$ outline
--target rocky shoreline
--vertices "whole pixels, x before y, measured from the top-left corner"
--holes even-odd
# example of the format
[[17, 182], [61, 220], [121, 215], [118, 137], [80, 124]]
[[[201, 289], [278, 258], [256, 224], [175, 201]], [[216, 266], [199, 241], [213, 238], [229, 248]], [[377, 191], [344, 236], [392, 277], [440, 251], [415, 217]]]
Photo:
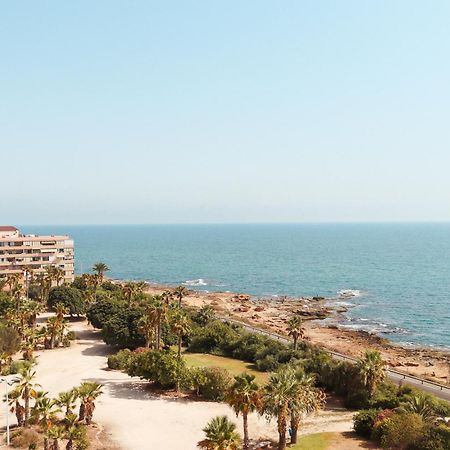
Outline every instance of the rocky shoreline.
[[[374, 349], [379, 351], [389, 366], [401, 372], [431, 380], [443, 384], [448, 384], [450, 379], [450, 352], [422, 347], [408, 348], [394, 343], [383, 337], [361, 330], [351, 330], [339, 327], [339, 321], [349, 309], [341, 304], [342, 297], [329, 298], [321, 297], [281, 297], [260, 298], [241, 293], [219, 292], [203, 292], [189, 289], [189, 294], [183, 301], [188, 305], [194, 307], [209, 305], [221, 316], [235, 319], [259, 328], [274, 332], [286, 336], [286, 323], [292, 315], [301, 315], [304, 320], [306, 339], [322, 348], [354, 357], [361, 357], [367, 349]], [[171, 286], [149, 283], [146, 292], [153, 294], [159, 294], [167, 290], [173, 290]]]

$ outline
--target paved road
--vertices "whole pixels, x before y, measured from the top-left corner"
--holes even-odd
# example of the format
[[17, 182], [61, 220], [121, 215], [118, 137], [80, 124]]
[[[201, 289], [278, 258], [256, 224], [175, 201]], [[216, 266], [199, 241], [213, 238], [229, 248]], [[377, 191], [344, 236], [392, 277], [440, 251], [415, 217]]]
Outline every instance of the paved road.
[[[397, 385], [409, 385], [420, 389], [427, 392], [431, 393], [444, 400], [450, 401], [450, 387], [436, 383], [430, 382], [430, 381], [389, 369], [387, 373], [388, 378]], [[249, 332], [263, 334], [286, 344], [292, 342], [287, 338], [271, 332], [261, 329], [252, 326], [233, 319], [225, 318], [220, 318], [221, 320], [235, 323], [242, 326]], [[344, 360], [352, 362], [356, 362], [357, 359], [352, 357], [327, 350], [326, 351], [334, 358], [338, 360]]]

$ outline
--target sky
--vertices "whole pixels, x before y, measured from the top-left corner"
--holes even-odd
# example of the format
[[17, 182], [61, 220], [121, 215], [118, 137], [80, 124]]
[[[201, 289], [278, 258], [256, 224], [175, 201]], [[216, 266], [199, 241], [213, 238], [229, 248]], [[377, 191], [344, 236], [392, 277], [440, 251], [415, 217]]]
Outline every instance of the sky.
[[268, 222], [450, 221], [450, 36], [448, 32], [450, 2], [436, 0], [432, 2], [392, 0], [228, 1], [195, 0], [175, 1], [89, 0], [67, 1], [2, 1], [0, 12], [0, 224], [246, 223]]

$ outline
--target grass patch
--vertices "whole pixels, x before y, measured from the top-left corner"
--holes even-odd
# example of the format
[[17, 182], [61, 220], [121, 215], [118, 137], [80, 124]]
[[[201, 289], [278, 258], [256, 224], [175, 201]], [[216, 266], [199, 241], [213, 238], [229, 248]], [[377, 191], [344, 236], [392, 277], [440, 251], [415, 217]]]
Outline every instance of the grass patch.
[[254, 369], [252, 364], [236, 359], [201, 353], [183, 353], [186, 363], [190, 367], [218, 367], [226, 369], [234, 376], [245, 372], [253, 374], [259, 384], [265, 384], [268, 380], [268, 373], [258, 371]]
[[288, 448], [291, 450], [326, 450], [331, 442], [330, 442], [335, 435], [335, 433], [316, 433], [318, 434], [313, 434], [299, 437], [297, 444]]

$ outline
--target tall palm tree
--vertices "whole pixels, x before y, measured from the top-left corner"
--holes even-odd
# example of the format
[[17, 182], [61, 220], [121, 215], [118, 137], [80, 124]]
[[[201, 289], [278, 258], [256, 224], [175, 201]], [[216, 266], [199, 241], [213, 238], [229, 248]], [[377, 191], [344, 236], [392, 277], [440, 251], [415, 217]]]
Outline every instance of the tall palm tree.
[[241, 439], [239, 435], [236, 431], [236, 425], [230, 421], [226, 416], [219, 416], [212, 419], [203, 430], [207, 437], [196, 445], [200, 448], [206, 450], [238, 450], [240, 447]]
[[161, 346], [161, 339], [162, 333], [161, 331], [162, 327], [162, 323], [166, 321], [167, 319], [168, 308], [166, 303], [162, 300], [160, 296], [155, 296], [149, 304], [146, 309], [146, 313], [150, 319], [153, 323], [156, 331], [156, 349], [159, 350]]
[[237, 416], [242, 413], [244, 437], [243, 441], [243, 450], [248, 450], [249, 446], [248, 419], [248, 415], [249, 413], [260, 409], [262, 405], [261, 397], [258, 384], [254, 381], [256, 376], [246, 373], [236, 376], [233, 384], [230, 388], [226, 396], [227, 403], [232, 407]]
[[297, 385], [297, 395], [289, 401], [289, 405], [291, 436], [291, 444], [296, 444], [297, 442], [298, 431], [301, 418], [305, 415], [315, 412], [322, 408], [325, 402], [326, 396], [322, 390], [314, 387], [314, 377], [310, 375], [306, 375], [302, 369], [296, 369], [295, 374]]
[[104, 282], [103, 281], [105, 272], [109, 271], [110, 270], [108, 266], [104, 263], [102, 262], [98, 262], [97, 264], [96, 262], [92, 268], [92, 270], [98, 275], [100, 283]]
[[127, 282], [126, 284], [122, 285], [121, 289], [123, 294], [127, 301], [129, 307], [131, 306], [132, 302], [133, 295], [135, 295], [136, 291], [136, 284], [132, 282]]
[[186, 313], [182, 310], [178, 308], [171, 310], [169, 318], [169, 322], [171, 330], [177, 337], [178, 345], [178, 358], [181, 359], [182, 338], [190, 333], [191, 329], [191, 325], [190, 320]]
[[188, 295], [189, 294], [189, 290], [184, 286], [180, 285], [181, 286], [176, 287], [174, 291], [174, 294], [175, 296], [178, 300], [178, 307], [181, 307], [182, 305], [182, 299]]
[[79, 420], [84, 421], [87, 425], [91, 424], [93, 415], [95, 408], [95, 401], [102, 393], [102, 385], [98, 383], [94, 382], [84, 382], [78, 387], [77, 392], [81, 402], [79, 412]]
[[263, 402], [262, 412], [269, 419], [273, 417], [277, 417], [277, 425], [279, 438], [278, 443], [278, 450], [285, 450], [286, 446], [286, 429], [290, 403], [295, 399], [298, 393], [298, 384], [296, 378], [294, 369], [287, 367], [283, 368], [271, 374], [268, 382], [264, 389], [262, 398]]
[[65, 273], [64, 269], [63, 269], [59, 267], [55, 267], [54, 270], [53, 276], [57, 286], [59, 286], [62, 280], [63, 281], [64, 281]]
[[23, 369], [19, 372], [20, 378], [17, 383], [17, 387], [16, 388], [20, 396], [24, 401], [24, 425], [26, 428], [29, 424], [30, 412], [30, 399], [36, 395], [36, 391], [35, 388], [40, 385], [34, 383], [36, 373], [31, 366]]
[[364, 357], [358, 360], [356, 364], [369, 395], [370, 398], [372, 398], [375, 392], [377, 386], [380, 382], [384, 380], [385, 376], [385, 363], [382, 358], [380, 353], [377, 351], [366, 351]]
[[152, 319], [147, 315], [143, 315], [138, 322], [138, 332], [144, 337], [145, 341], [145, 346], [148, 348], [152, 347], [153, 342], [155, 334], [155, 326]]
[[298, 338], [302, 339], [304, 336], [304, 328], [302, 325], [302, 320], [300, 316], [292, 316], [288, 321], [287, 326], [288, 324], [288, 335], [293, 338], [293, 344], [294, 350], [297, 350]]

